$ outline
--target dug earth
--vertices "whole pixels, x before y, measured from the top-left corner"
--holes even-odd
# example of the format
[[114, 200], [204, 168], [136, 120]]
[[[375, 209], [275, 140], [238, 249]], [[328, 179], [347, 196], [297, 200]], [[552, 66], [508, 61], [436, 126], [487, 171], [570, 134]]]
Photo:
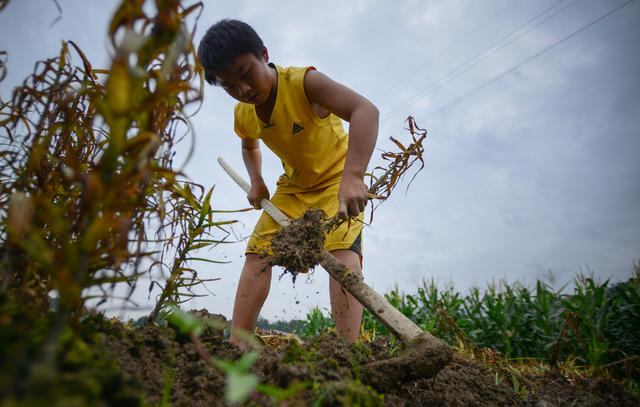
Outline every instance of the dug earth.
[[[395, 348], [387, 336], [349, 344], [330, 333], [310, 338], [301, 344], [295, 340], [284, 342], [275, 349], [264, 345], [249, 371], [257, 376], [261, 383], [284, 390], [279, 401], [273, 396], [253, 391], [243, 405], [268, 406], [277, 405], [300, 406], [320, 405], [325, 406], [534, 406], [539, 407], [577, 405], [590, 406], [639, 406], [640, 400], [629, 393], [616, 381], [585, 377], [565, 377], [556, 371], [548, 370], [539, 374], [522, 374], [519, 378], [520, 387], [518, 393], [511, 379], [496, 380], [497, 368], [492, 370], [456, 351], [452, 361], [432, 379], [422, 379], [385, 390], [375, 389], [360, 382], [360, 369], [362, 365], [392, 357]], [[163, 405], [163, 398], [173, 406], [223, 406], [227, 376], [224, 372], [203, 360], [200, 352], [189, 337], [179, 334], [177, 330], [165, 322], [136, 328], [98, 314], [84, 319], [85, 342], [93, 355], [114, 360], [122, 371], [127, 381], [137, 383], [142, 399], [154, 405]], [[205, 310], [190, 311], [204, 321], [206, 327], [199, 340], [212, 358], [233, 361], [243, 356], [239, 348], [225, 340], [223, 329], [211, 327], [206, 321], [226, 322], [224, 316], [211, 314]]]

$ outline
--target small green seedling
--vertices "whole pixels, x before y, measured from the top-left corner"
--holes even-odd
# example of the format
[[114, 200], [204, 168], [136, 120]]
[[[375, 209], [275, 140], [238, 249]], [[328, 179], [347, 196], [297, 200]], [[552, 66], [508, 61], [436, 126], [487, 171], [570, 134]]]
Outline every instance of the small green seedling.
[[225, 393], [225, 398], [228, 403], [232, 404], [242, 402], [248, 398], [251, 393], [257, 388], [259, 381], [256, 375], [252, 374], [248, 370], [258, 356], [258, 353], [252, 351], [242, 356], [235, 362], [226, 361], [218, 359], [213, 360], [214, 365], [226, 373], [227, 379]]
[[185, 312], [176, 306], [170, 306], [167, 316], [167, 320], [170, 325], [175, 326], [181, 335], [194, 335], [198, 337], [203, 333], [203, 322], [191, 313]]

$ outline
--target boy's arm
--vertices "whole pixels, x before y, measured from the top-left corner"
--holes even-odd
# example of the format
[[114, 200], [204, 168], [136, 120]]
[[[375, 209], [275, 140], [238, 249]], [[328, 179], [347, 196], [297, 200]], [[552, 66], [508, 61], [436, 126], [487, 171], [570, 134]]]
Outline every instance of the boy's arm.
[[261, 152], [259, 146], [259, 140], [255, 139], [244, 138], [241, 139], [242, 145], [242, 157], [250, 179], [251, 188], [247, 196], [249, 203], [256, 209], [260, 209], [260, 201], [264, 198], [269, 198], [269, 192], [264, 182], [261, 172], [261, 167], [262, 161]]
[[377, 139], [378, 131], [379, 111], [369, 100], [345, 86], [334, 81], [325, 75], [315, 70], [307, 70], [304, 80], [304, 89], [310, 103], [316, 103], [349, 123], [349, 140], [346, 160], [338, 195], [339, 203], [338, 215], [344, 219], [350, 216], [356, 216], [363, 211], [368, 200], [367, 191], [363, 178]]

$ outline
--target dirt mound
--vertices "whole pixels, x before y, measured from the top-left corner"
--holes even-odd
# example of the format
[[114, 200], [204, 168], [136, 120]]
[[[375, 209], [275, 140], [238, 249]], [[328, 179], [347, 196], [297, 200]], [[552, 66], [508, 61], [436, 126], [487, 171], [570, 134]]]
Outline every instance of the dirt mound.
[[[451, 363], [433, 379], [400, 384], [391, 390], [383, 393], [361, 383], [359, 369], [364, 363], [391, 358], [395, 348], [388, 338], [378, 338], [372, 342], [349, 344], [332, 334], [323, 334], [301, 345], [295, 340], [275, 351], [266, 346], [250, 369], [263, 383], [276, 387], [293, 389], [287, 400], [290, 405], [315, 405], [338, 406], [351, 405], [374, 406], [505, 406], [516, 405], [541, 407], [570, 405], [619, 406], [640, 405], [640, 400], [628, 393], [617, 383], [611, 380], [586, 378], [571, 382], [557, 373], [548, 372], [541, 376], [527, 376], [520, 379], [531, 390], [523, 397], [516, 392], [513, 383], [506, 380], [499, 381], [488, 371], [478, 364], [457, 354]], [[127, 375], [141, 382], [145, 399], [159, 405], [164, 396], [172, 405], [207, 406], [224, 405], [225, 375], [218, 369], [204, 362], [189, 339], [176, 334], [174, 330], [166, 326], [156, 326], [128, 329], [117, 322], [110, 322], [111, 332], [104, 335], [104, 342]], [[204, 345], [213, 357], [226, 360], [237, 360], [242, 354], [238, 348], [223, 339], [223, 333], [221, 329], [207, 328], [201, 338]], [[256, 392], [247, 401], [247, 405], [274, 405], [275, 399]], [[203, 310], [198, 312], [201, 316], [223, 320], [222, 316], [211, 315]]]
[[[509, 406], [515, 405], [537, 407], [574, 405], [619, 407], [640, 405], [640, 400], [624, 390], [617, 382], [607, 379], [566, 377], [554, 372], [537, 375], [521, 376], [519, 390], [510, 380], [500, 379], [477, 363], [457, 354], [449, 364], [433, 378], [403, 383], [385, 391], [373, 388], [361, 382], [361, 367], [367, 363], [388, 359], [398, 354], [397, 346], [386, 337], [380, 337], [371, 342], [349, 344], [332, 334], [323, 334], [301, 344], [293, 340], [274, 350], [266, 345], [248, 369], [260, 380], [261, 391], [252, 392], [243, 405], [264, 406], [282, 405], [293, 406]], [[190, 337], [165, 323], [137, 328], [95, 313], [83, 317], [77, 336], [64, 336], [54, 373], [44, 375], [42, 371], [32, 371], [31, 378], [22, 383], [16, 399], [5, 404], [0, 393], [0, 405], [40, 406], [45, 401], [53, 405], [155, 406], [224, 406], [227, 381], [230, 376], [203, 359], [203, 351], [218, 360], [242, 361], [243, 352], [225, 340], [223, 330], [211, 326], [224, 326], [225, 318], [202, 310], [193, 313], [203, 320], [215, 320], [218, 324], [206, 324], [199, 340], [202, 347], [197, 347]], [[15, 335], [13, 343], [0, 334], [0, 349], [18, 351], [22, 346], [24, 335]], [[20, 326], [20, 319], [13, 319], [3, 327]], [[37, 329], [22, 332], [34, 338], [39, 335]]]

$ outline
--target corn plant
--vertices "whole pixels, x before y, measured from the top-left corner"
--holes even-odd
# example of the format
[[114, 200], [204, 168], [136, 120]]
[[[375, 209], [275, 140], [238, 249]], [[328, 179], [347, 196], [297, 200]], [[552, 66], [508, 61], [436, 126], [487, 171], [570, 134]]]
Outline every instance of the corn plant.
[[[109, 295], [107, 288], [124, 281], [134, 287], [144, 259], [149, 257], [151, 266], [170, 270], [168, 281], [158, 299], [160, 309], [165, 302], [191, 293], [178, 292], [177, 287], [189, 289], [202, 282], [193, 269], [182, 264], [195, 258], [186, 255], [197, 249], [222, 242], [225, 238], [205, 238], [211, 228], [221, 229], [226, 222], [213, 222], [209, 191], [205, 204], [192, 193], [192, 187], [201, 187], [178, 179], [180, 174], [172, 169], [175, 136], [190, 127], [182, 109], [200, 100], [201, 89], [193, 87], [191, 79], [197, 78], [191, 35], [181, 22], [200, 5], [183, 9], [178, 1], [160, 1], [156, 4], [158, 15], [147, 15], [142, 9], [144, 1], [124, 2], [116, 12], [109, 28], [115, 55], [111, 69], [94, 69], [74, 42], [65, 42], [58, 57], [37, 63], [35, 71], [14, 93], [11, 101], [1, 103], [0, 117], [5, 141], [0, 157], [2, 178], [0, 189], [3, 218], [3, 258], [10, 267], [4, 269], [3, 286], [21, 293], [34, 293], [35, 303], [46, 302], [48, 290], [58, 289], [63, 310], [77, 311], [86, 298], [79, 294], [87, 288], [98, 286], [105, 300]], [[166, 265], [172, 249], [179, 253]], [[161, 249], [152, 251], [152, 245], [165, 244]], [[160, 239], [150, 236], [155, 227], [157, 236], [164, 234]]]
[[333, 321], [329, 315], [325, 315], [319, 307], [314, 307], [306, 316], [304, 326], [300, 329], [296, 329], [294, 332], [304, 339], [307, 339], [317, 335], [323, 332], [327, 332], [334, 327]]
[[624, 356], [640, 355], [640, 317], [640, 262], [634, 262], [633, 267], [633, 277], [626, 282], [616, 284], [607, 291], [610, 307], [610, 316], [608, 322], [603, 329], [604, 336], [610, 339], [610, 347]]
[[609, 347], [608, 341], [603, 335], [606, 325], [609, 312], [606, 295], [608, 283], [608, 280], [602, 284], [598, 284], [593, 277], [588, 277], [581, 273], [574, 279], [575, 283], [575, 291], [573, 295], [565, 299], [563, 303], [567, 309], [573, 312], [580, 320], [580, 326], [576, 335], [582, 346], [587, 351], [585, 355], [588, 363], [593, 366], [600, 366], [603, 360], [603, 356]]
[[[152, 291], [154, 284], [161, 288], [161, 292], [156, 301], [156, 305], [148, 318], [153, 321], [157, 318], [160, 312], [170, 304], [176, 305], [185, 302], [198, 295], [192, 292], [192, 288], [206, 282], [219, 280], [219, 278], [201, 279], [195, 269], [189, 266], [190, 262], [196, 261], [212, 263], [225, 263], [220, 261], [199, 257], [194, 257], [196, 251], [209, 246], [224, 243], [228, 234], [222, 227], [236, 221], [214, 221], [213, 214], [219, 212], [212, 209], [210, 204], [213, 187], [208, 191], [203, 200], [194, 195], [191, 186], [187, 184], [183, 188], [179, 185], [174, 188], [174, 193], [178, 198], [179, 208], [174, 208], [184, 214], [180, 218], [180, 223], [174, 222], [171, 226], [172, 235], [176, 235], [176, 229], [178, 229], [177, 239], [171, 238], [167, 240], [167, 245], [175, 245], [175, 251], [163, 250], [162, 254], [171, 253], [174, 259], [170, 267], [168, 278], [162, 282], [153, 279], [148, 290]], [[222, 238], [217, 238], [210, 232], [212, 228], [223, 232]], [[157, 263], [161, 267], [166, 265], [162, 260]], [[200, 188], [198, 184], [194, 186]]]
[[[37, 62], [33, 72], [14, 91], [10, 100], [0, 100], [0, 292], [35, 317], [45, 315], [49, 309], [49, 292], [57, 290], [60, 303], [36, 359], [51, 367], [61, 332], [68, 323], [77, 327], [80, 313], [87, 299], [95, 297], [102, 302], [112, 297], [115, 284], [127, 284], [130, 288], [124, 300], [128, 302], [140, 276], [159, 267], [168, 274], [166, 282], [153, 281], [163, 290], [158, 298], [158, 310], [192, 292], [193, 286], [203, 282], [189, 262], [196, 261], [195, 251], [225, 240], [224, 223], [214, 220], [210, 204], [211, 190], [205, 195], [204, 188], [188, 182], [180, 172], [173, 169], [177, 141], [191, 130], [185, 108], [200, 103], [203, 83], [192, 41], [195, 26], [187, 27], [185, 20], [203, 6], [199, 3], [184, 8], [179, 0], [124, 0], [116, 10], [108, 28], [113, 58], [108, 69], [96, 69], [72, 40], [63, 42], [58, 56]], [[0, 78], [4, 77], [7, 53], [0, 53]], [[15, 363], [20, 363], [27, 352], [26, 348], [15, 354]]]

